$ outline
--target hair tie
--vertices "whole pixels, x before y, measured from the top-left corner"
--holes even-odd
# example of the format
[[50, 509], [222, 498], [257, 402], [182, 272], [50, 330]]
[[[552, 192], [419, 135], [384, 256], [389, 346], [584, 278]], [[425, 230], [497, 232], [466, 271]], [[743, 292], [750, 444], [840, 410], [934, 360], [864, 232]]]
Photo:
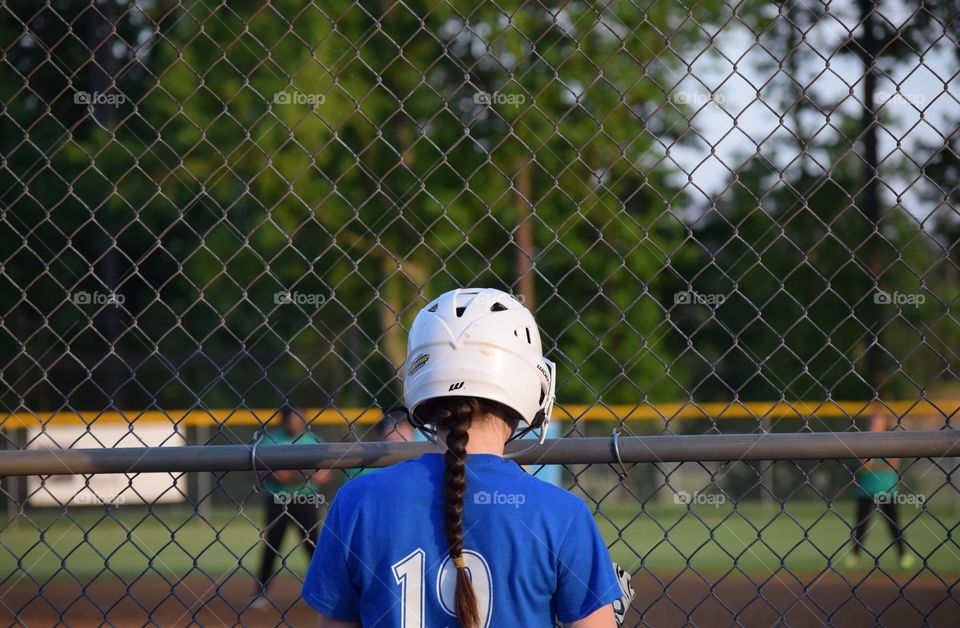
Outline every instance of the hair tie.
[[465, 566], [465, 562], [463, 557], [462, 555], [457, 557], [453, 558], [453, 562], [456, 568], [459, 569], [463, 569], [467, 566]]

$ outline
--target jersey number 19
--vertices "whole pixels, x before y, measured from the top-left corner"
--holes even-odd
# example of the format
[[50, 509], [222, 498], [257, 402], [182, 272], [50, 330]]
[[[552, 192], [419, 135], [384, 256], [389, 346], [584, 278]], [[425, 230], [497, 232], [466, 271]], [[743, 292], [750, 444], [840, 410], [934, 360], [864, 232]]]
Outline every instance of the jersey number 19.
[[[425, 602], [426, 589], [425, 582], [425, 570], [426, 554], [422, 548], [418, 548], [391, 566], [396, 583], [401, 587], [402, 606], [401, 625], [404, 628], [424, 628]], [[483, 628], [488, 628], [492, 607], [492, 583], [489, 565], [482, 555], [471, 550], [464, 550], [463, 557], [478, 601], [480, 624]], [[438, 574], [434, 593], [444, 611], [451, 616], [455, 616], [455, 595], [456, 569], [449, 555], [444, 559]]]

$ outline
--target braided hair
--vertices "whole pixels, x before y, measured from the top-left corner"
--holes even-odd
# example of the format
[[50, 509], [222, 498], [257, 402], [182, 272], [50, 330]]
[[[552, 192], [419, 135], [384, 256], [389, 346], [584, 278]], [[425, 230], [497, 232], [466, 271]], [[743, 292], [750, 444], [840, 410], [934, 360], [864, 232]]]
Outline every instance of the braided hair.
[[433, 424], [438, 431], [447, 431], [446, 442], [444, 481], [444, 528], [449, 554], [457, 569], [455, 589], [455, 615], [463, 628], [478, 628], [480, 619], [477, 599], [463, 557], [464, 545], [462, 525], [466, 484], [466, 449], [469, 438], [468, 431], [474, 421], [492, 415], [504, 420], [513, 432], [519, 424], [520, 416], [515, 410], [497, 402], [480, 398], [454, 396], [427, 400], [415, 409], [419, 424]]

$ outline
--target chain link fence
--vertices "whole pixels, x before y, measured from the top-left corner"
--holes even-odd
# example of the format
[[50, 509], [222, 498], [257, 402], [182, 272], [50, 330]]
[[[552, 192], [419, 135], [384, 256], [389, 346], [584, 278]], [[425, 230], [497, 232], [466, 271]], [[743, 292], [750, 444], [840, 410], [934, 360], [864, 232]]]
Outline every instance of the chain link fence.
[[[284, 409], [307, 422], [303, 443], [414, 439], [379, 413], [400, 401], [406, 329], [428, 299], [456, 286], [492, 286], [515, 293], [536, 315], [559, 378], [554, 438], [713, 434], [952, 430], [960, 403], [960, 215], [958, 211], [958, 3], [868, 2], [565, 3], [408, 1], [403, 3], [168, 0], [53, 1], [0, 3], [0, 426], [4, 450], [191, 446], [248, 445], [258, 438], [277, 439]], [[957, 458], [908, 458], [900, 457], [753, 461], [530, 465], [528, 471], [580, 494], [593, 508], [614, 559], [632, 575], [636, 594], [627, 625], [949, 624], [960, 610]], [[186, 472], [4, 476], [0, 541], [0, 620], [14, 624], [300, 624], [314, 619], [297, 595], [314, 535], [337, 488], [362, 469]], [[310, 490], [276, 492], [281, 471]]]

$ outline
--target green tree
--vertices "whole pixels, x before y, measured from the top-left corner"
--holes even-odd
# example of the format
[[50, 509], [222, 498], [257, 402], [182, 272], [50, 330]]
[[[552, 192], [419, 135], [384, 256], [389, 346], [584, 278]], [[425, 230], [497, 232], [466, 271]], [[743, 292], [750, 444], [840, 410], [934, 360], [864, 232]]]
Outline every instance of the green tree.
[[[876, 98], [877, 75], [892, 76], [892, 65], [915, 57], [939, 38], [924, 11], [893, 21], [890, 7], [855, 4], [849, 37], [818, 42], [816, 28], [825, 12], [817, 3], [792, 3], [781, 6], [779, 17], [770, 24], [762, 43], [773, 59], [767, 69], [773, 71], [764, 100], [783, 113], [783, 131], [732, 175], [725, 195], [695, 223], [694, 237], [703, 247], [700, 255], [684, 267], [684, 275], [698, 292], [728, 296], [720, 308], [677, 308], [678, 322], [694, 340], [679, 358], [697, 371], [691, 389], [708, 399], [844, 398], [913, 397], [936, 385], [950, 369], [949, 336], [932, 329], [943, 324], [944, 286], [934, 280], [941, 250], [927, 226], [896, 200], [884, 198], [878, 187], [885, 177], [912, 171], [907, 160], [888, 155], [880, 165], [876, 137], [879, 127], [897, 128]], [[823, 102], [814, 85], [818, 64], [850, 54], [859, 59], [865, 70], [854, 113], [843, 115], [844, 95], [839, 102]], [[907, 302], [898, 307], [875, 302], [886, 295], [925, 301], [919, 308]]]

